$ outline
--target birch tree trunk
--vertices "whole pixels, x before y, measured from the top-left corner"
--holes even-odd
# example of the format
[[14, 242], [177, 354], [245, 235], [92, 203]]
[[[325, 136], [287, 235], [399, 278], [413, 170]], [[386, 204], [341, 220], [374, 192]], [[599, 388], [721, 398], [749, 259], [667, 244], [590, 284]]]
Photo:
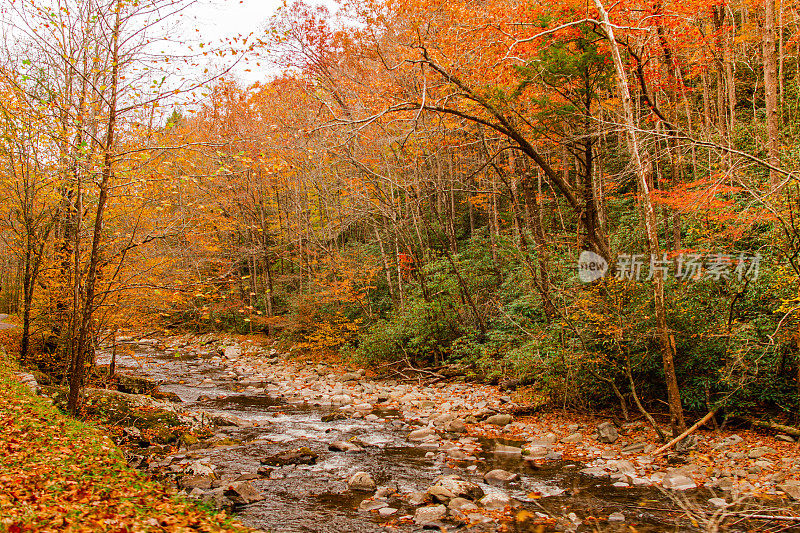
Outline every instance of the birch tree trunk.
[[[650, 253], [659, 255], [660, 249], [657, 232], [656, 217], [650, 197], [650, 188], [648, 184], [648, 175], [651, 163], [649, 156], [640, 146], [628, 81], [620, 53], [608, 15], [600, 0], [593, 0], [599, 13], [601, 25], [608, 39], [617, 76], [617, 87], [623, 107], [626, 137], [641, 196], [640, 204]], [[672, 429], [675, 435], [686, 429], [674, 363], [674, 343], [667, 328], [664, 295], [664, 281], [662, 272], [657, 271], [653, 277], [653, 295], [655, 308], [657, 336], [659, 340], [666, 382]]]

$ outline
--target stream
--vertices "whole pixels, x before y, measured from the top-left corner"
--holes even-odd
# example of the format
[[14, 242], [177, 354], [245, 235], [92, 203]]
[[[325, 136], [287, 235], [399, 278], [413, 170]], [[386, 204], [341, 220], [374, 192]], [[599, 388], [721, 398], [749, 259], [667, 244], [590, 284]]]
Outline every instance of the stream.
[[[243, 474], [266, 498], [235, 509], [244, 524], [269, 532], [339, 532], [418, 531], [423, 529], [412, 522], [416, 507], [409, 502], [409, 495], [428, 489], [440, 475], [455, 474], [479, 485], [485, 494], [509, 495], [514, 500], [516, 517], [529, 520], [510, 522], [510, 531], [632, 531], [684, 531], [659, 508], [674, 508], [666, 494], [652, 487], [616, 487], [609, 478], [596, 478], [579, 473], [584, 465], [556, 457], [536, 464], [515, 453], [496, 453], [498, 446], [524, 446], [523, 441], [458, 436], [435, 442], [409, 442], [409, 430], [420, 428], [408, 423], [397, 409], [382, 409], [378, 405], [366, 416], [322, 422], [323, 416], [342, 411], [337, 406], [317, 405], [287, 394], [280, 380], [258, 376], [252, 379], [215, 350], [174, 350], [154, 345], [130, 344], [117, 355], [117, 368], [129, 374], [137, 374], [159, 382], [161, 391], [176, 393], [183, 401], [180, 410], [199, 410], [238, 417], [252, 427], [227, 426], [217, 429], [218, 437], [231, 439], [231, 445], [189, 451], [182, 449], [171, 460], [185, 463], [199, 458], [215, 467], [215, 473], [223, 479], [235, 479]], [[275, 467], [266, 478], [255, 476], [263, 458], [305, 446], [319, 454], [316, 464]], [[447, 531], [500, 531], [500, 522], [484, 515], [466, 510], [461, 522], [447, 518], [440, 527]], [[369, 472], [379, 488], [389, 486], [388, 496], [369, 509], [370, 500], [360, 507], [373, 493], [348, 490], [347, 480], [357, 471]], [[501, 483], [483, 481], [482, 473], [499, 468], [520, 475], [515, 481]], [[336, 441], [357, 441], [364, 449], [359, 453], [329, 451], [329, 443]], [[534, 523], [549, 515], [554, 518], [544, 529]], [[447, 455], [448, 448], [466, 450], [466, 460], [456, 454]], [[106, 351], [99, 353], [98, 364], [107, 364], [111, 355]]]

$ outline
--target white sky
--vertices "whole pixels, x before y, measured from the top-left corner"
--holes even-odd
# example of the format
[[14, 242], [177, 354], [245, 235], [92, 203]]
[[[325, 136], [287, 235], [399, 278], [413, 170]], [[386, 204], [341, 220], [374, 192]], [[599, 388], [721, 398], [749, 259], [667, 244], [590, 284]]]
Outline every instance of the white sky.
[[275, 13], [276, 9], [282, 4], [282, 0], [199, 0], [196, 4], [189, 7], [185, 12], [185, 16], [193, 20], [205, 40], [216, 39], [237, 34], [248, 34], [263, 29], [268, 18]]
[[[191, 35], [206, 42], [212, 41], [216, 43], [227, 38], [238, 35], [246, 36], [252, 32], [254, 37], [261, 36], [271, 16], [284, 4], [284, 0], [198, 0], [184, 12], [181, 23], [182, 28], [188, 28]], [[263, 81], [275, 73], [265, 61], [261, 61], [261, 66], [256, 65], [258, 59], [252, 59], [248, 62], [242, 62], [231, 72], [239, 79], [247, 84], [257, 81]], [[332, 13], [338, 8], [337, 0], [305, 0], [310, 5], [325, 4]], [[286, 4], [291, 4], [293, 0], [286, 0]], [[195, 33], [194, 28], [200, 29]]]
[[[198, 38], [205, 42], [217, 43], [229, 37], [240, 35], [245, 36], [251, 33], [256, 37], [262, 34], [268, 20], [284, 2], [280, 0], [198, 0], [196, 4], [189, 7], [185, 12], [181, 24], [182, 28], [191, 28], [192, 38]], [[264, 80], [270, 73], [266, 64], [262, 62], [261, 67], [256, 66], [255, 61], [251, 61], [246, 64], [239, 64], [232, 74], [246, 83]], [[200, 29], [195, 33], [194, 28]]]

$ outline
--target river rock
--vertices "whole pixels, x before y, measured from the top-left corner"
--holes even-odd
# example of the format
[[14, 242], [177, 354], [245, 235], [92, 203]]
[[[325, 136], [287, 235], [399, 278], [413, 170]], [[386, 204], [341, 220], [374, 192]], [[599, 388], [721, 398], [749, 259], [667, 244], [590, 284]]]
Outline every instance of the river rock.
[[386, 507], [379, 509], [378, 512], [381, 517], [388, 517], [396, 513], [397, 513], [398, 509], [396, 508], [389, 507]]
[[224, 427], [229, 426], [243, 428], [256, 427], [259, 425], [252, 421], [247, 420], [229, 413], [214, 413], [207, 416], [215, 425]]
[[792, 480], [788, 480], [778, 485], [778, 489], [779, 489], [789, 496], [792, 500], [800, 500], [800, 481]]
[[693, 479], [683, 474], [675, 472], [668, 472], [664, 477], [662, 481], [662, 486], [667, 489], [678, 490], [682, 491], [696, 488], [697, 486]]
[[493, 481], [508, 482], [513, 481], [519, 478], [519, 474], [500, 469], [494, 469], [484, 474], [484, 480], [488, 482], [489, 481]]
[[579, 473], [586, 475], [599, 478], [608, 477], [609, 473], [601, 467], [597, 466], [592, 466], [594, 467], [589, 467], [581, 469]]
[[620, 474], [635, 475], [636, 473], [636, 469], [634, 465], [629, 461], [625, 460], [610, 460], [607, 464], [608, 467], [620, 473]]
[[213, 465], [196, 460], [189, 465], [185, 470], [188, 473], [193, 474], [196, 476], [213, 476], [215, 469]]
[[432, 485], [427, 492], [429, 499], [435, 502], [443, 503], [447, 503], [451, 500], [456, 497], [455, 494], [446, 488], [440, 485]]
[[147, 378], [117, 373], [115, 378], [118, 390], [121, 392], [131, 394], [149, 394], [157, 388], [157, 383]]
[[233, 359], [237, 358], [241, 356], [241, 347], [234, 345], [230, 346], [223, 347], [223, 354], [226, 359]]
[[293, 450], [289, 450], [280, 452], [274, 455], [261, 460], [261, 465], [278, 466], [293, 465], [302, 464], [307, 465], [316, 464], [318, 456], [316, 452], [307, 447], [304, 447]]
[[231, 484], [226, 487], [223, 493], [234, 505], [245, 505], [265, 499], [263, 495], [252, 483], [245, 481], [241, 482], [236, 482]]
[[362, 501], [359, 505], [359, 510], [365, 512], [376, 510], [383, 508], [388, 507], [388, 503], [384, 501], [369, 498]]
[[620, 522], [625, 521], [625, 516], [623, 513], [619, 512], [612, 512], [608, 517], [608, 521], [611, 522]]
[[469, 481], [465, 480], [458, 475], [448, 475], [437, 478], [431, 488], [435, 487], [439, 487], [444, 489], [453, 495], [452, 497], [461, 497], [472, 500], [476, 500], [480, 498], [484, 495], [484, 491], [476, 484]]
[[325, 423], [334, 421], [339, 420], [348, 419], [347, 415], [341, 412], [333, 412], [322, 416], [321, 421]]
[[347, 483], [349, 490], [369, 492], [376, 490], [376, 484], [370, 473], [360, 471], [362, 472], [357, 472], [350, 477]]
[[429, 496], [426, 492], [418, 491], [414, 491], [408, 495], [407, 500], [410, 505], [415, 506], [419, 506], [429, 501]]
[[375, 493], [374, 498], [387, 498], [393, 494], [397, 492], [397, 484], [391, 483], [387, 486], [382, 486], [378, 487]]
[[204, 475], [191, 475], [187, 476], [183, 476], [179, 481], [179, 485], [181, 488], [190, 490], [195, 489], [209, 490], [212, 486], [212, 480], [210, 476]]
[[163, 391], [158, 387], [150, 392], [150, 395], [154, 398], [161, 400], [177, 403], [183, 403], [183, 399], [175, 393], [171, 391]]
[[448, 449], [446, 453], [448, 458], [457, 461], [472, 461], [476, 460], [476, 456], [469, 455], [460, 450], [456, 448], [451, 448], [453, 449]]
[[522, 448], [511, 446], [499, 444], [495, 446], [493, 451], [495, 454], [514, 455], [518, 455], [522, 453]]
[[450, 500], [448, 504], [448, 508], [455, 511], [459, 511], [464, 512], [478, 509], [477, 505], [471, 501], [464, 498], [457, 497]]
[[445, 423], [443, 427], [444, 431], [452, 433], [462, 433], [466, 432], [466, 425], [464, 421], [460, 419], [456, 419]]
[[204, 493], [201, 497], [201, 499], [205, 504], [217, 509], [226, 509], [232, 507], [233, 502], [224, 495], [225, 488], [221, 487]]
[[418, 508], [415, 513], [414, 518], [414, 523], [420, 526], [424, 526], [433, 524], [439, 521], [445, 517], [447, 513], [447, 508], [443, 505], [435, 505]]
[[581, 442], [583, 437], [581, 433], [579, 432], [575, 432], [561, 439], [561, 442], [567, 444], [572, 444]]
[[619, 435], [615, 426], [612, 422], [603, 422], [597, 426], [598, 436], [599, 442], [604, 443], [613, 443], [617, 441], [619, 437]]
[[346, 441], [334, 441], [329, 444], [328, 448], [330, 451], [345, 452], [354, 453], [363, 452], [364, 448], [352, 442]]
[[347, 394], [338, 394], [331, 396], [330, 400], [333, 406], [343, 406], [350, 405], [353, 401], [352, 397]]
[[511, 498], [507, 494], [499, 492], [493, 492], [486, 495], [477, 502], [488, 510], [495, 510], [502, 509], [511, 504]]
[[720, 445], [725, 447], [729, 446], [733, 446], [738, 444], [744, 440], [742, 437], [737, 434], [733, 434], [726, 437], [721, 441]]
[[485, 423], [498, 426], [504, 426], [510, 423], [513, 419], [512, 415], [508, 414], [495, 414], [486, 418]]
[[434, 426], [439, 427], [443, 427], [447, 423], [457, 418], [455, 414], [451, 413], [446, 413], [435, 416], [432, 416], [430, 419]]
[[542, 458], [547, 456], [550, 451], [548, 447], [528, 444], [525, 449], [526, 455], [532, 458]]
[[645, 442], [637, 442], [626, 446], [621, 449], [622, 453], [634, 453], [643, 451], [649, 445]]
[[770, 447], [764, 446], [759, 446], [761, 447], [756, 447], [750, 450], [747, 454], [748, 458], [752, 459], [756, 459], [768, 454], [772, 454], [776, 453], [776, 450]]
[[418, 429], [411, 432], [408, 437], [408, 440], [416, 442], [421, 442], [428, 439], [428, 438], [436, 435], [436, 431], [431, 428], [421, 428], [423, 429]]
[[708, 502], [717, 508], [724, 508], [729, 506], [728, 502], [725, 499], [717, 497], [709, 498]]

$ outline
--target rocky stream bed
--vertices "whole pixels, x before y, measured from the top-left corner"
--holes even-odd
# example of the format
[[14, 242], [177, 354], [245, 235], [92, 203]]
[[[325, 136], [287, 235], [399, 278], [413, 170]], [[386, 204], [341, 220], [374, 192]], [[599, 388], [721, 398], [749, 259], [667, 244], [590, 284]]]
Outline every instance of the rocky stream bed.
[[[491, 387], [464, 383], [405, 383], [369, 379], [364, 370], [345, 372], [323, 363], [296, 361], [268, 347], [204, 337], [176, 337], [164, 339], [125, 339], [116, 356], [117, 370], [158, 383], [160, 401], [138, 395], [103, 394], [142, 402], [142, 411], [173, 413], [181, 426], [212, 427], [202, 438], [174, 435], [158, 446], [122, 417], [118, 421], [132, 463], [211, 505], [233, 507], [245, 524], [270, 532], [462, 531], [664, 531], [712, 530], [716, 524], [740, 515], [733, 530], [786, 530], [800, 524], [790, 518], [791, 499], [799, 497], [797, 445], [785, 439], [758, 446], [734, 433], [706, 434], [669, 459], [647, 455], [657, 447], [643, 421], [617, 425], [586, 418], [586, 422], [561, 425], [545, 415], [514, 419], [514, 401]], [[103, 348], [97, 364], [108, 364], [112, 348]], [[747, 518], [755, 512], [777, 517], [771, 520]], [[769, 505], [749, 495], [770, 497]]]

